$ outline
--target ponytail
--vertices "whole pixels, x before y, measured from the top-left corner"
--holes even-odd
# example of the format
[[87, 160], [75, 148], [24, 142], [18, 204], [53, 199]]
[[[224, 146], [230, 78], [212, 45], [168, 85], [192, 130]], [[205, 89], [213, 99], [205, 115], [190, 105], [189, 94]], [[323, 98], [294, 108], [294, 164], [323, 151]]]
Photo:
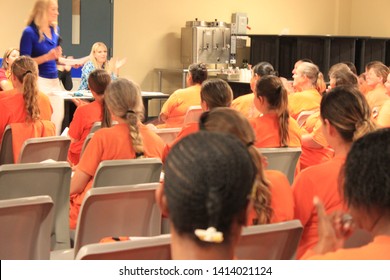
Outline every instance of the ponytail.
[[324, 93], [326, 89], [326, 84], [324, 80], [324, 76], [323, 76], [322, 72], [318, 72], [318, 74], [315, 88], [316, 88], [317, 91], [322, 95], [323, 91]]
[[139, 132], [138, 123], [138, 118], [135, 112], [131, 110], [128, 110], [125, 117], [124, 118], [129, 128], [129, 132], [133, 147], [136, 154], [136, 157], [142, 157], [144, 154], [143, 140]]

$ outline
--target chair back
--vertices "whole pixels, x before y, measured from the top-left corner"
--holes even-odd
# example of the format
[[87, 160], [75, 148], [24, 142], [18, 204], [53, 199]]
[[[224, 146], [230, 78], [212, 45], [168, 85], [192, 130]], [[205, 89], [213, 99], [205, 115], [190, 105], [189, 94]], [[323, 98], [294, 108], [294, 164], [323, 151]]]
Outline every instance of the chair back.
[[199, 122], [200, 115], [201, 115], [203, 111], [201, 107], [202, 106], [190, 106], [187, 111], [185, 116], [183, 126], [187, 125], [187, 124], [195, 122]]
[[303, 229], [301, 222], [298, 219], [285, 222], [245, 227], [243, 229], [242, 235], [236, 250], [236, 255], [238, 259], [269, 260], [287, 260], [294, 259], [295, 255], [301, 236]]
[[166, 234], [153, 237], [144, 238], [127, 241], [110, 243], [92, 244], [83, 246], [79, 251], [76, 257], [77, 260], [171, 260], [170, 238], [170, 234]]
[[101, 128], [102, 124], [99, 120], [98, 122], [94, 122], [94, 124], [93, 124], [89, 133], [94, 133]]
[[54, 222], [51, 231], [51, 249], [65, 249], [70, 248], [69, 219], [69, 198], [71, 174], [71, 168], [68, 162], [57, 162], [53, 163], [42, 163], [10, 164], [0, 166], [0, 200], [42, 195], [46, 195], [50, 196], [54, 203]]
[[81, 207], [76, 230], [74, 250], [75, 257], [81, 247], [88, 244], [97, 243], [104, 237], [129, 236], [153, 236], [161, 234], [161, 212], [155, 201], [155, 191], [160, 183], [154, 183], [150, 184], [145, 184], [122, 186], [114, 186], [103, 188], [91, 188], [86, 194]]
[[84, 141], [80, 155], [80, 159], [83, 154], [87, 146], [92, 138], [94, 134], [95, 133], [89, 133], [85, 139]]
[[7, 125], [3, 134], [0, 150], [0, 165], [3, 164], [10, 164], [14, 163], [14, 157], [12, 141], [12, 135], [11, 126]]
[[92, 187], [93, 188], [112, 186], [128, 185], [137, 184], [159, 182], [162, 168], [162, 163], [160, 159], [152, 158], [142, 158], [138, 159], [118, 160], [112, 160], [102, 161], [99, 165], [96, 171]]
[[170, 144], [176, 139], [177, 135], [181, 132], [181, 128], [160, 128], [152, 130], [164, 141], [165, 144]]
[[71, 141], [69, 137], [65, 136], [53, 136], [51, 137], [31, 138], [26, 140], [22, 146], [18, 161], [20, 163], [25, 163], [40, 162], [46, 160], [51, 159], [55, 161], [66, 161], [67, 159], [68, 151]]
[[291, 184], [293, 183], [296, 166], [301, 153], [301, 148], [289, 147], [284, 148], [258, 148], [258, 151], [268, 159], [268, 165], [267, 169], [274, 170], [278, 170], [285, 174]]
[[50, 236], [53, 220], [53, 202], [49, 196], [34, 196], [14, 199], [0, 200], [0, 230], [0, 260], [20, 260], [39, 259], [48, 260], [50, 256]]

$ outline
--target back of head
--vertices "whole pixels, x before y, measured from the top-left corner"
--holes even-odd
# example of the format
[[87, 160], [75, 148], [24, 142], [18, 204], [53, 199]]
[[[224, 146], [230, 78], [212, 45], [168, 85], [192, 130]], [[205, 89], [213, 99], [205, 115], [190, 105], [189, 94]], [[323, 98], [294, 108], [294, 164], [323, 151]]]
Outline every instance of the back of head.
[[233, 93], [231, 88], [227, 82], [221, 79], [215, 78], [217, 79], [210, 79], [203, 82], [201, 88], [200, 94], [201, 96], [201, 100], [205, 102], [210, 110], [214, 108], [221, 107], [230, 107], [231, 103], [233, 99]]
[[165, 169], [164, 190], [167, 200], [169, 215], [174, 228], [178, 235], [196, 240], [200, 246], [206, 244], [202, 238], [194, 234], [196, 228], [205, 230], [212, 227], [223, 234], [223, 244], [228, 244], [232, 241], [230, 235], [233, 223], [237, 223], [241, 225], [245, 224], [245, 213], [252, 187], [257, 173], [247, 149], [236, 137], [226, 134], [200, 131], [199, 133], [192, 134], [184, 138], [173, 147], [166, 160]]
[[323, 75], [320, 71], [317, 65], [314, 64], [309, 62], [303, 62], [298, 66], [302, 73], [304, 75], [310, 80], [312, 85], [316, 88], [319, 93], [323, 93], [325, 91], [326, 87], [326, 86]]
[[208, 73], [206, 64], [202, 63], [194, 63], [189, 66], [188, 70], [191, 75], [192, 79], [192, 82], [195, 84], [200, 84], [208, 78]]
[[105, 105], [104, 97], [104, 93], [107, 87], [111, 81], [111, 78], [107, 71], [100, 69], [96, 69], [90, 73], [88, 79], [88, 85], [89, 89], [95, 93], [97, 95], [103, 98], [103, 114], [102, 127], [107, 127], [111, 125], [111, 119], [110, 114], [106, 106]]
[[261, 155], [253, 145], [256, 139], [254, 131], [251, 125], [245, 116], [236, 110], [228, 108], [217, 108], [203, 113], [200, 119], [200, 129], [212, 132], [221, 132], [230, 134], [236, 136], [242, 143], [248, 147], [248, 151], [251, 155], [254, 164], [258, 172], [257, 180], [253, 189], [252, 196], [257, 215], [257, 220], [248, 222], [255, 224], [265, 224], [270, 222], [273, 211], [271, 207], [271, 194], [269, 188], [269, 183], [265, 177], [262, 162]]
[[356, 87], [350, 86], [340, 86], [334, 88], [324, 95], [321, 101], [320, 109], [321, 113], [321, 117], [323, 120], [327, 119], [336, 129], [345, 142], [352, 142], [359, 138], [365, 134], [374, 130], [375, 126], [371, 120], [371, 112], [368, 104], [365, 98]]
[[278, 75], [277, 71], [275, 71], [273, 66], [268, 62], [261, 62], [252, 67], [253, 74], [255, 74], [259, 76], [259, 77], [263, 77], [268, 75], [272, 75], [276, 76]]
[[332, 83], [332, 79], [334, 82], [335, 86], [349, 86], [347, 85], [358, 87], [358, 79], [356, 75], [352, 72], [348, 66], [343, 63], [339, 63], [332, 66], [329, 71], [329, 77]]
[[362, 137], [354, 143], [347, 157], [344, 172], [344, 196], [349, 206], [366, 210], [378, 210], [384, 214], [390, 214], [390, 174], [389, 170], [390, 162], [390, 128], [377, 130]]
[[351, 71], [353, 73], [356, 75], [357, 75], [357, 70], [355, 64], [349, 61], [345, 61], [341, 62], [341, 63], [346, 65]]
[[129, 80], [123, 78], [119, 78], [111, 83], [107, 86], [105, 93], [105, 101], [111, 114], [123, 120], [128, 124], [132, 141], [133, 147], [136, 153], [140, 154], [143, 153], [143, 143], [138, 128], [138, 122], [143, 119], [144, 111], [140, 87], [135, 83]]

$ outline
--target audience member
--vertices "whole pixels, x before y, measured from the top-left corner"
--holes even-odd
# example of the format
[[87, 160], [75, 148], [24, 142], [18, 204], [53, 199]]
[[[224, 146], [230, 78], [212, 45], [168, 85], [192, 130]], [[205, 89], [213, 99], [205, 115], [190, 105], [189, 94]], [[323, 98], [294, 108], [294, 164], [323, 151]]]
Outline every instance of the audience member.
[[102, 128], [95, 133], [83, 154], [72, 178], [70, 190], [70, 228], [75, 230], [80, 207], [86, 192], [91, 188], [96, 170], [100, 162], [104, 160], [125, 159], [132, 159], [140, 157], [152, 157], [161, 158], [164, 145], [162, 139], [141, 123], [144, 111], [140, 87], [133, 82], [122, 78], [118, 78], [107, 86], [104, 99], [114, 121], [118, 121], [117, 125], [107, 128]]
[[250, 81], [250, 85], [252, 92], [238, 97], [233, 100], [231, 107], [236, 110], [244, 114], [247, 118], [251, 118], [258, 117], [260, 114], [256, 108], [254, 104], [254, 98], [253, 93], [255, 90], [256, 82], [263, 77], [269, 75], [278, 75], [271, 64], [267, 62], [261, 62], [257, 64], [252, 68], [252, 76]]
[[186, 82], [188, 87], [183, 89], [178, 89], [172, 94], [170, 96], [163, 106], [160, 113], [160, 120], [165, 123], [158, 125], [158, 127], [182, 127], [184, 123], [184, 119], [186, 114], [189, 107], [199, 105], [201, 104], [200, 91], [202, 82], [206, 80], [208, 76], [207, 68], [204, 63], [197, 63], [195, 64], [191, 64], [188, 69], [187, 79]]
[[296, 121], [289, 116], [288, 107], [288, 101], [287, 92], [283, 85], [282, 81], [278, 77], [272, 76], [267, 76], [257, 81], [254, 93], [254, 103], [257, 109], [262, 115], [256, 118], [249, 119], [250, 122], [255, 131], [256, 137], [255, 147], [301, 147], [301, 136], [300, 129]]
[[299, 259], [306, 251], [314, 246], [318, 240], [318, 218], [313, 205], [313, 199], [316, 195], [323, 202], [327, 213], [343, 209], [343, 202], [338, 192], [337, 184], [340, 170], [344, 163], [346, 157], [353, 142], [365, 134], [374, 130], [375, 126], [371, 120], [370, 109], [364, 97], [356, 87], [352, 87], [341, 86], [333, 89], [324, 95], [322, 99], [320, 109], [322, 125], [322, 129], [327, 142], [334, 150], [335, 154], [334, 158], [324, 163], [309, 167], [302, 171], [295, 179], [293, 185], [293, 190], [295, 206], [295, 218], [301, 220], [304, 229], [299, 247], [297, 253]]
[[202, 131], [185, 137], [173, 147], [167, 158], [165, 166], [165, 180], [156, 193], [156, 199], [164, 215], [168, 216], [171, 222], [171, 249], [172, 259], [234, 259], [236, 247], [241, 234], [242, 227], [246, 222], [246, 214], [250, 199], [250, 195], [257, 172], [246, 146], [241, 143], [236, 137], [226, 134]]
[[[319, 237], [316, 245], [302, 257], [306, 259], [335, 260], [347, 259], [352, 260], [390, 260], [390, 174], [388, 168], [390, 164], [390, 129], [386, 128], [365, 135], [354, 143], [347, 157], [343, 173], [342, 185], [340, 189], [352, 219], [347, 219], [343, 212], [337, 212], [329, 215], [319, 199], [315, 200], [319, 221], [318, 233]], [[361, 247], [345, 249], [341, 248], [344, 240], [351, 233], [352, 224], [371, 233], [373, 241]]]
[[11, 78], [10, 80], [11, 71], [11, 67], [14, 60], [19, 57], [19, 50], [16, 48], [10, 48], [5, 51], [2, 62], [2, 66], [0, 69], [0, 91], [5, 91], [10, 90], [13, 88]]
[[100, 121], [102, 122], [102, 127], [111, 127], [111, 117], [104, 100], [104, 93], [106, 88], [111, 81], [110, 75], [104, 70], [98, 69], [91, 72], [88, 78], [88, 85], [95, 100], [92, 102], [78, 107], [75, 112], [71, 123], [70, 124], [68, 134], [70, 137], [72, 142], [69, 149], [68, 155], [68, 159], [72, 165], [77, 165], [79, 161], [81, 152], [84, 142], [90, 131], [94, 123]]
[[384, 85], [387, 79], [388, 74], [390, 73], [388, 67], [382, 63], [378, 61], [374, 61], [366, 64], [366, 79], [367, 85], [369, 89], [365, 96], [373, 114], [376, 115], [380, 110], [382, 106], [386, 101], [390, 99], [390, 98], [387, 94], [387, 91]]

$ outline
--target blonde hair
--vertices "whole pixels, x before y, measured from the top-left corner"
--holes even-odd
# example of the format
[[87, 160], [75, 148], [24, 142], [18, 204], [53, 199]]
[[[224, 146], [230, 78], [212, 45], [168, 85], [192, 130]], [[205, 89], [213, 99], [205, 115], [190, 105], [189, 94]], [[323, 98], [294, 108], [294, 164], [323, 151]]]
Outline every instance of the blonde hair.
[[[35, 24], [38, 30], [39, 36], [39, 42], [43, 41], [44, 39], [44, 35], [42, 30], [42, 26], [48, 19], [48, 10], [50, 6], [50, 5], [54, 4], [58, 6], [58, 1], [56, 0], [36, 0], [35, 4], [31, 12], [27, 21], [27, 25], [31, 25], [33, 23]], [[49, 25], [53, 28], [55, 33], [58, 34], [57, 27], [58, 22], [50, 22]]]
[[6, 70], [10, 70], [9, 67], [9, 62], [8, 64], [7, 60], [13, 51], [17, 50], [20, 54], [20, 52], [18, 48], [10, 48], [6, 50], [3, 57], [2, 64], [2, 68]]
[[34, 121], [40, 118], [40, 112], [38, 104], [38, 88], [37, 84], [38, 74], [38, 67], [35, 61], [31, 58], [27, 56], [21, 56], [15, 60], [11, 67], [11, 71], [12, 75], [17, 78], [19, 82], [23, 84], [23, 98], [24, 98], [26, 113], [27, 111], [26, 121]]
[[251, 156], [253, 162], [257, 169], [257, 173], [256, 180], [253, 187], [252, 194], [252, 198], [257, 216], [256, 221], [250, 221], [254, 224], [265, 224], [270, 223], [273, 213], [271, 206], [271, 193], [269, 187], [269, 183], [265, 176], [262, 162], [261, 155], [253, 145], [255, 138], [255, 134], [252, 127], [244, 115], [237, 111], [229, 108], [219, 107], [203, 114], [201, 118], [201, 127], [208, 131], [217, 132], [223, 132], [234, 135], [246, 146]]
[[124, 120], [127, 124], [129, 128], [130, 138], [137, 157], [142, 156], [144, 152], [143, 141], [139, 131], [138, 125], [139, 121], [143, 119], [144, 113], [144, 109], [142, 100], [140, 87], [132, 81], [123, 78], [119, 78], [111, 83], [107, 86], [105, 93], [105, 101], [111, 113], [116, 116]]
[[326, 90], [326, 83], [325, 83], [323, 74], [320, 71], [317, 65], [314, 64], [309, 62], [302, 62], [298, 67], [302, 70], [302, 74], [306, 76], [311, 82], [315, 89], [321, 94]]
[[105, 69], [106, 71], [110, 71], [109, 70], [108, 60], [105, 61], [101, 67], [96, 60], [95, 53], [99, 47], [104, 47], [108, 52], [107, 46], [102, 42], [97, 42], [95, 43], [94, 43], [91, 49], [90, 55], [90, 59], [93, 64], [96, 70], [97, 69]]

